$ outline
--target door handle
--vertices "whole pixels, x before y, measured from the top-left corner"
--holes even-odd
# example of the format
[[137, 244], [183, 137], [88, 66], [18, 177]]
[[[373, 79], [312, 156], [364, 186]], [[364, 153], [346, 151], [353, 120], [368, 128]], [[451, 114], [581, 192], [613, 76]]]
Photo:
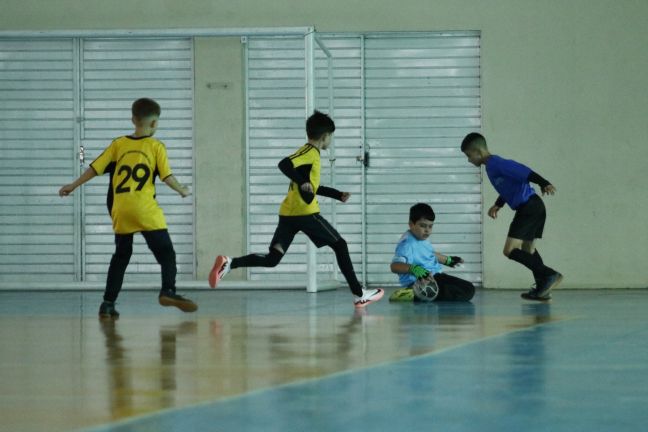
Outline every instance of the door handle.
[[368, 167], [369, 165], [370, 156], [369, 151], [365, 151], [363, 155], [361, 156], [357, 156], [356, 159], [357, 161], [362, 162], [365, 167]]

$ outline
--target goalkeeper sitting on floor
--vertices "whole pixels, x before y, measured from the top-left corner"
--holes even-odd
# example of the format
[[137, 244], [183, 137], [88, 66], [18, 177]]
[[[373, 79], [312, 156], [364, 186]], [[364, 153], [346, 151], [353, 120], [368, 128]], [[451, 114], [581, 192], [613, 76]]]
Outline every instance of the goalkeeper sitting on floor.
[[410, 208], [409, 225], [409, 230], [403, 234], [396, 248], [395, 254], [390, 267], [391, 271], [399, 275], [399, 281], [402, 288], [395, 291], [390, 297], [390, 301], [411, 301], [415, 299], [413, 287], [417, 281], [427, 282], [434, 281], [438, 287], [438, 294], [436, 294], [435, 301], [470, 301], [474, 295], [475, 289], [472, 283], [442, 272], [442, 264], [452, 267], [464, 262], [459, 256], [446, 256], [436, 252], [433, 246], [427, 240], [431, 234], [435, 218], [434, 210], [427, 204], [419, 203]]

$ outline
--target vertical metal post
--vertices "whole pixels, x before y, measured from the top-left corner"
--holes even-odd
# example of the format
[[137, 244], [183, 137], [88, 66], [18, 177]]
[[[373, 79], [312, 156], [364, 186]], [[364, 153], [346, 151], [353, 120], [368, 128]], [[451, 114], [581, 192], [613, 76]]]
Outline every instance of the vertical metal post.
[[[82, 144], [80, 136], [81, 126], [81, 114], [80, 91], [79, 91], [81, 75], [80, 68], [80, 54], [79, 39], [72, 39], [73, 61], [73, 99], [74, 121], [73, 144], [73, 154], [74, 160], [72, 178], [78, 177], [83, 169], [82, 156]], [[83, 228], [81, 215], [83, 188], [79, 188], [73, 196], [73, 217], [74, 271], [74, 280], [78, 281], [82, 280], [82, 257], [83, 253], [82, 249], [81, 232]]]
[[[326, 53], [327, 57], [328, 79], [327, 78], [328, 87], [329, 116], [335, 120], [334, 103], [334, 96], [333, 69], [332, 56], [330, 52]], [[334, 141], [332, 140], [329, 151], [330, 173], [330, 177], [331, 187], [336, 188], [336, 183], [335, 167], [336, 161], [336, 150]], [[332, 225], [337, 229], [337, 223], [336, 200], [330, 200], [331, 206]], [[337, 278], [337, 269], [336, 260], [334, 254], [330, 254], [332, 258], [331, 275], [335, 281]]]
[[[84, 126], [84, 95], [83, 60], [84, 40], [80, 38], [73, 39], [74, 61], [74, 84], [73, 91], [75, 123], [74, 132], [74, 144], [76, 157], [78, 164], [75, 163], [75, 177], [81, 174], [85, 169]], [[85, 186], [81, 186], [75, 195], [74, 210], [75, 262], [75, 280], [80, 281], [85, 281], [86, 277], [85, 260], [86, 262], [85, 239]]]
[[[306, 117], [308, 117], [313, 113], [315, 106], [315, 86], [314, 49], [315, 39], [314, 28], [311, 28], [305, 36], [305, 105]], [[307, 246], [307, 292], [317, 292], [317, 258], [315, 245], [309, 240]]]
[[365, 160], [366, 152], [366, 118], [365, 114], [366, 108], [366, 99], [365, 81], [366, 77], [365, 68], [365, 36], [360, 34], [361, 76], [361, 130], [361, 158], [362, 162], [361, 169], [361, 237], [362, 241], [361, 248], [362, 249], [361, 256], [362, 282], [366, 287], [367, 281], [367, 202], [366, 179], [366, 174], [367, 168]]
[[[249, 252], [251, 247], [250, 238], [250, 134], [249, 130], [250, 126], [249, 82], [249, 41], [247, 36], [241, 37], [241, 42], [244, 46], [243, 62], [244, 78], [244, 90], [245, 112], [245, 171], [245, 180], [246, 192], [245, 196], [246, 218], [247, 222], [245, 226], [246, 246], [245, 250]], [[250, 281], [251, 271], [251, 267], [245, 268], [246, 274], [246, 279]]]
[[[333, 58], [331, 52], [319, 37], [315, 36], [315, 42], [326, 56], [327, 60], [327, 73], [328, 95], [328, 115], [335, 119], [334, 108], [334, 97], [333, 90], [334, 86], [333, 79]], [[333, 137], [328, 151], [329, 169], [329, 185], [335, 188], [336, 184], [335, 165], [336, 160], [335, 143]], [[337, 275], [338, 275], [335, 256], [331, 251], [328, 255], [331, 259], [331, 266], [330, 275], [332, 280], [337, 280]], [[337, 227], [336, 206], [336, 200], [330, 200], [332, 226]]]
[[196, 44], [195, 37], [191, 37], [190, 39], [192, 78], [191, 95], [192, 105], [192, 141], [191, 146], [192, 152], [191, 156], [192, 160], [192, 171], [191, 175], [192, 179], [192, 192], [191, 196], [192, 208], [192, 276], [193, 280], [197, 280], [197, 227], [196, 184], [196, 139], [195, 135], [196, 127], [196, 103], [195, 56], [195, 46]]

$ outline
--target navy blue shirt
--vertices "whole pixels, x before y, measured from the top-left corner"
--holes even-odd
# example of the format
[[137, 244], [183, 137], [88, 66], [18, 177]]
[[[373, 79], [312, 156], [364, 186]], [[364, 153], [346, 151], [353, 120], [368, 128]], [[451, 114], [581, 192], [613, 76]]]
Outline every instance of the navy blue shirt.
[[504, 159], [496, 155], [491, 155], [486, 162], [486, 172], [492, 184], [496, 190], [509, 206], [514, 210], [527, 202], [531, 196], [536, 193], [528, 181], [529, 175], [533, 172], [530, 168], [513, 160]]

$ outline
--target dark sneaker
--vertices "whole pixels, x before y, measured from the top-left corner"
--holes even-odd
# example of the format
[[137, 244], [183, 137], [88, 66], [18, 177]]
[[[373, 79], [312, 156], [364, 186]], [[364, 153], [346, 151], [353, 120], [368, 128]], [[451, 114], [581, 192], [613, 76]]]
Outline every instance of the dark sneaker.
[[118, 311], [116, 311], [114, 303], [104, 302], [100, 305], [99, 313], [99, 317], [103, 319], [117, 319], [120, 315]]
[[198, 306], [194, 302], [179, 295], [174, 292], [166, 290], [168, 291], [161, 291], [159, 297], [159, 301], [160, 305], [165, 306], [173, 306], [178, 308], [184, 312], [193, 312], [197, 310]]
[[534, 289], [533, 289], [526, 293], [522, 293], [521, 296], [523, 299], [537, 301], [550, 301], [552, 297], [550, 293], [549, 293], [544, 296], [540, 296], [538, 295], [538, 291]]
[[563, 278], [562, 274], [557, 272], [545, 278], [538, 286], [537, 289], [537, 293], [539, 297], [545, 297], [549, 294], [551, 290], [557, 287], [561, 282]]

